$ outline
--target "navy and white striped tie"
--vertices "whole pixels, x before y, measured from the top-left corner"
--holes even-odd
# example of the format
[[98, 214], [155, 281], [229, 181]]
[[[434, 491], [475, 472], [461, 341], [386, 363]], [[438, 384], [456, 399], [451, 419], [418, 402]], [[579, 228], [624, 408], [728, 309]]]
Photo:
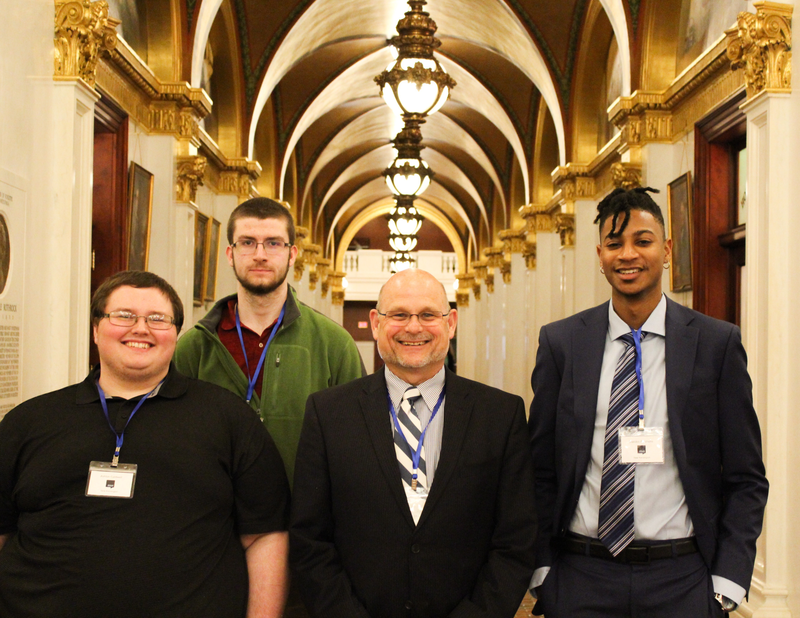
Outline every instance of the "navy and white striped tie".
[[636, 464], [620, 464], [619, 428], [627, 426], [636, 426], [638, 421], [639, 387], [635, 370], [636, 360], [636, 352], [632, 334], [628, 333], [619, 338], [625, 343], [625, 349], [617, 364], [613, 380], [605, 434], [604, 457], [601, 484], [598, 530], [598, 537], [615, 557], [634, 539], [634, 485]]
[[[413, 463], [412, 458], [418, 447], [422, 431], [420, 420], [414, 408], [414, 402], [422, 396], [417, 388], [412, 386], [405, 390], [397, 411], [397, 419], [404, 435], [394, 432], [394, 441], [402, 479], [407, 485], [412, 486]], [[417, 487], [428, 488], [424, 456], [424, 444], [420, 456], [417, 474]]]

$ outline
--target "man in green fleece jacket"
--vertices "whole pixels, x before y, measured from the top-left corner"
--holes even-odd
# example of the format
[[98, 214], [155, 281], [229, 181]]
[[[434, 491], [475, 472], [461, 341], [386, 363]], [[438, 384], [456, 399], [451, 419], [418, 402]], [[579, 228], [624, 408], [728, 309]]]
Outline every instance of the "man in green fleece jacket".
[[286, 279], [297, 255], [294, 224], [289, 210], [269, 198], [254, 198], [239, 205], [230, 216], [227, 228], [228, 245], [226, 253], [238, 281], [236, 294], [219, 300], [207, 315], [178, 341], [175, 357], [176, 367], [184, 374], [217, 384], [239, 395], [259, 412], [283, 459], [290, 482], [293, 476], [297, 446], [302, 426], [306, 400], [311, 393], [361, 377], [364, 373], [360, 355], [351, 336], [338, 324], [299, 301]]

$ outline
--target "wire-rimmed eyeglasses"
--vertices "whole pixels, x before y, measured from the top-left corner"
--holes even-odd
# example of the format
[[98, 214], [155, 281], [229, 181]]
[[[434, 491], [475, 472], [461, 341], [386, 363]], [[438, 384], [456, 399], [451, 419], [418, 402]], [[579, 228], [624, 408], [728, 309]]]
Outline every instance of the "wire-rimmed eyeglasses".
[[101, 314], [103, 318], [108, 318], [111, 325], [123, 327], [132, 327], [138, 322], [139, 318], [143, 318], [148, 326], [155, 330], [167, 330], [173, 326], [174, 322], [174, 317], [161, 314], [137, 315], [127, 311], [113, 311], [113, 312]]
[[268, 239], [262, 242], [258, 242], [253, 239], [242, 239], [230, 245], [241, 255], [246, 256], [255, 254], [259, 245], [263, 246], [264, 252], [272, 255], [279, 254], [285, 248], [292, 247], [291, 243], [283, 241], [279, 239]]
[[417, 314], [402, 312], [391, 312], [383, 313], [376, 309], [378, 314], [395, 324], [401, 326], [407, 325], [410, 321], [412, 317], [416, 317], [421, 325], [430, 326], [438, 324], [441, 319], [448, 316], [450, 311], [445, 313], [438, 311], [428, 311]]

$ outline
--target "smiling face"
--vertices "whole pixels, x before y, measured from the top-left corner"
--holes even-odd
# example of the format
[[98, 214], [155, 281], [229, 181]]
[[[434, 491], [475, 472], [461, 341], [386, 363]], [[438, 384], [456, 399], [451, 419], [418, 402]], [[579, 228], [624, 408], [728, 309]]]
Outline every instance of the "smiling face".
[[617, 235], [611, 235], [612, 216], [604, 221], [600, 234], [600, 244], [596, 248], [605, 276], [612, 288], [612, 296], [615, 306], [619, 303], [638, 303], [657, 304], [661, 296], [661, 281], [664, 270], [664, 265], [668, 263], [671, 254], [672, 240], [664, 238], [664, 229], [651, 213], [642, 210], [632, 209], [628, 223], [623, 232]]
[[[228, 246], [225, 253], [238, 281], [240, 293], [244, 290], [256, 296], [268, 295], [278, 289], [287, 286], [286, 280], [289, 268], [293, 266], [298, 250], [296, 246], [284, 248], [277, 254], [266, 254], [263, 245], [259, 245], [253, 255], [241, 256], [235, 248]], [[248, 238], [262, 244], [265, 240], [274, 239], [289, 243], [289, 235], [285, 221], [275, 218], [260, 219], [253, 217], [244, 217], [236, 220], [233, 236], [234, 244]]]
[[[396, 274], [384, 285], [379, 298], [377, 310], [373, 309], [370, 314], [373, 335], [377, 343], [379, 353], [388, 368], [396, 375], [410, 384], [418, 385], [434, 376], [443, 366], [449, 347], [449, 342], [455, 334], [457, 322], [457, 310], [451, 310], [441, 284], [427, 272], [411, 269]], [[406, 325], [397, 325], [384, 316], [379, 315], [378, 309], [382, 313], [402, 312], [412, 314], [431, 312], [451, 313], [432, 324], [424, 327], [415, 316]]]
[[[177, 330], [174, 325], [166, 330], [153, 330], [142, 319], [138, 319], [135, 325], [126, 327], [112, 325], [108, 318], [102, 318], [93, 327], [94, 341], [98, 347], [101, 369], [101, 386], [112, 395], [127, 390], [152, 389], [167, 373], [177, 340]], [[103, 312], [126, 311], [143, 316], [158, 314], [174, 317], [172, 306], [167, 296], [155, 288], [137, 288], [124, 285], [111, 292]]]

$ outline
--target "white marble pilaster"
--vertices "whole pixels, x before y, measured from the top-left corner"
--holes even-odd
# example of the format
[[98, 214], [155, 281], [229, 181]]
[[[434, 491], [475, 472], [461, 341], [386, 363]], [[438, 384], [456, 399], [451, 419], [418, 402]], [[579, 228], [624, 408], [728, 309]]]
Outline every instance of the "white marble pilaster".
[[496, 268], [494, 272], [494, 293], [488, 294], [487, 301], [488, 317], [487, 321], [488, 347], [488, 377], [487, 384], [500, 389], [504, 388], [504, 369], [505, 365], [507, 324], [506, 307], [507, 287], [504, 283], [500, 269]]
[[476, 319], [476, 308], [477, 302], [470, 292], [469, 306], [458, 307], [457, 344], [457, 366], [458, 374], [469, 379], [475, 379], [476, 335], [477, 328]]
[[[28, 393], [49, 391], [84, 379], [89, 368], [91, 243], [94, 106], [100, 96], [82, 80], [64, 79], [53, 83], [51, 115], [54, 133], [46, 138], [52, 141], [54, 157], [49, 168], [44, 160], [39, 173], [52, 174], [52, 192], [49, 196], [49, 204], [30, 204], [32, 215], [27, 220], [28, 237], [36, 239], [35, 251], [40, 253], [41, 269], [31, 274], [25, 287], [26, 306], [30, 306], [25, 325], [25, 340], [32, 343], [25, 348], [26, 365], [36, 370], [23, 372], [23, 392]], [[34, 252], [34, 246], [29, 244], [29, 251]]]
[[506, 291], [506, 303], [505, 320], [507, 325], [506, 336], [503, 390], [522, 396], [527, 402], [531, 399], [528, 395], [530, 374], [526, 374], [526, 350], [527, 346], [526, 335], [526, 273], [525, 260], [521, 253], [511, 253], [511, 284], [504, 284]]
[[800, 256], [797, 239], [800, 235], [800, 218], [796, 204], [800, 183], [800, 149], [797, 144], [797, 118], [800, 112], [800, 101], [797, 95], [762, 92], [743, 106], [747, 118], [748, 162], [748, 210], [746, 256], [747, 279], [743, 331], [754, 391], [754, 402], [761, 424], [765, 463], [771, 487], [750, 598], [743, 611], [759, 618], [784, 618], [800, 615], [800, 564], [797, 559], [797, 548], [800, 544], [800, 530], [795, 521], [800, 502], [794, 481], [800, 465], [800, 455], [797, 447], [797, 421], [800, 416], [800, 383], [797, 379], [797, 353], [800, 343], [797, 326], [800, 322], [800, 287], [796, 271]]

